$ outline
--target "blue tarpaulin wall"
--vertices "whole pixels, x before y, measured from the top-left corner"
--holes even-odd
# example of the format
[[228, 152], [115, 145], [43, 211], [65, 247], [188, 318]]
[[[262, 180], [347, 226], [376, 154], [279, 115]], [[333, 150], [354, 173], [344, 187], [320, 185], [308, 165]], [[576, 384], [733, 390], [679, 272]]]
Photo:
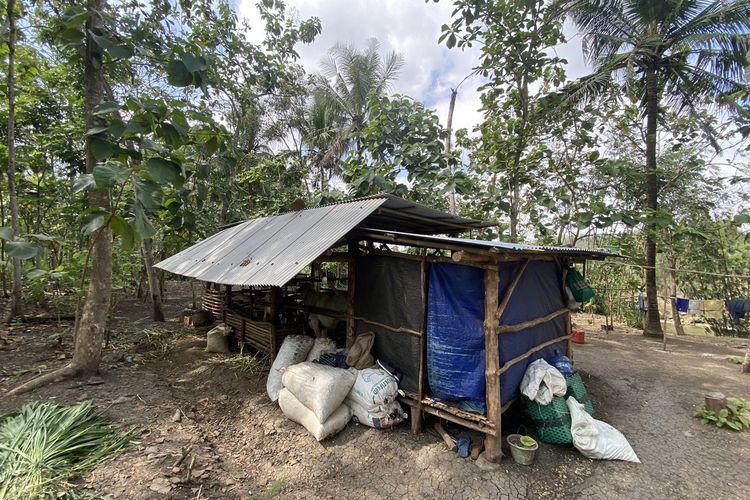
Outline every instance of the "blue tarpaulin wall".
[[[484, 319], [484, 270], [456, 264], [437, 263], [430, 266], [427, 317], [427, 373], [432, 396], [458, 405], [465, 410], [485, 413], [485, 382]], [[564, 307], [560, 273], [555, 262], [531, 261], [515, 290], [501, 319], [500, 324], [515, 324], [543, 316]], [[514, 333], [500, 334], [499, 339], [500, 365], [526, 352], [533, 347], [565, 334], [566, 324], [564, 315], [541, 325]], [[519, 385], [528, 364], [537, 359], [553, 355], [555, 350], [565, 354], [568, 341], [562, 340], [516, 364], [501, 376], [501, 399], [502, 405], [519, 394]], [[502, 298], [520, 263], [512, 262], [500, 265], [500, 298]]]

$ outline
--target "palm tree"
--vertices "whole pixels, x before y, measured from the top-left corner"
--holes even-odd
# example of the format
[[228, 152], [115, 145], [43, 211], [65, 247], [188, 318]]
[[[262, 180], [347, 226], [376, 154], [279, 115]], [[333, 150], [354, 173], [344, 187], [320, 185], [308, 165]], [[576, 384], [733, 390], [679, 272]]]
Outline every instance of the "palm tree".
[[372, 93], [382, 95], [387, 91], [391, 83], [398, 75], [404, 64], [403, 57], [393, 51], [385, 56], [380, 55], [380, 43], [374, 38], [369, 40], [364, 50], [360, 51], [350, 45], [338, 44], [330, 49], [328, 57], [322, 64], [322, 74], [317, 77], [316, 86], [322, 98], [335, 110], [346, 118], [345, 131], [349, 137], [363, 129], [366, 123], [368, 97]]
[[643, 335], [663, 336], [659, 320], [656, 280], [657, 226], [653, 218], [659, 209], [659, 187], [657, 183], [657, 135], [660, 116], [667, 107], [679, 112], [692, 113], [703, 105], [718, 110], [733, 110], [740, 96], [747, 96], [748, 87], [745, 78], [745, 68], [748, 64], [747, 54], [750, 47], [750, 0], [561, 0], [582, 36], [584, 55], [594, 68], [592, 73], [563, 89], [564, 100], [575, 101], [590, 99], [606, 89], [616, 79], [623, 80], [628, 91], [640, 99], [640, 106], [646, 122], [646, 208], [649, 215], [646, 225], [646, 285], [648, 313]]

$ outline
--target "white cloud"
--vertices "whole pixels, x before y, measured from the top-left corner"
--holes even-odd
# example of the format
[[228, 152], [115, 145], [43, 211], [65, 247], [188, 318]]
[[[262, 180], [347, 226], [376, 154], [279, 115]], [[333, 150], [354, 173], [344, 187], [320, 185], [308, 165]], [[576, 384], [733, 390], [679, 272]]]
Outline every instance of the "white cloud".
[[[341, 41], [363, 48], [369, 38], [378, 38], [384, 51], [396, 51], [405, 57], [405, 66], [399, 78], [393, 85], [394, 92], [403, 93], [421, 101], [428, 107], [436, 110], [442, 124], [446, 122], [451, 89], [467, 76], [479, 62], [479, 51], [476, 46], [465, 51], [447, 48], [438, 42], [442, 25], [450, 22], [453, 7], [450, 1], [444, 0], [437, 3], [420, 0], [286, 0], [287, 9], [301, 19], [317, 16], [321, 22], [323, 30], [313, 44], [297, 46], [303, 66], [310, 73], [318, 71], [321, 61], [332, 46]], [[478, 91], [479, 78], [473, 77], [460, 87], [454, 114], [453, 127], [471, 129], [481, 121], [480, 103]], [[258, 43], [262, 38], [262, 24], [255, 6], [257, 0], [237, 0], [237, 9], [240, 16], [248, 20], [254, 28], [250, 38]], [[580, 42], [574, 41], [559, 48], [559, 54], [569, 59], [575, 77], [586, 73], [580, 54]]]

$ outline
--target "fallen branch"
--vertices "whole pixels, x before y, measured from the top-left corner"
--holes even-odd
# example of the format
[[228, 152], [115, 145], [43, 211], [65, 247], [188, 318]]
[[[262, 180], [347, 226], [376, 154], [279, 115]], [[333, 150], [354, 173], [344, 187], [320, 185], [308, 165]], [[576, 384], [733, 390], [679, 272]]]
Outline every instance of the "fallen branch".
[[13, 389], [6, 394], [10, 396], [20, 395], [40, 387], [49, 383], [58, 383], [62, 381], [82, 374], [84, 371], [82, 367], [76, 363], [71, 362], [71, 363], [63, 367], [48, 373], [43, 374], [28, 381]]

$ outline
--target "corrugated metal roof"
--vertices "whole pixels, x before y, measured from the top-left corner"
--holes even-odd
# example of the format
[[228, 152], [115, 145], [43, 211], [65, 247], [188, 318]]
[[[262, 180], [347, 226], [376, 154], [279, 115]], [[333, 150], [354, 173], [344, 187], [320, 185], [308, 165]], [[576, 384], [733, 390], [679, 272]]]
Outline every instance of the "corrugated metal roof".
[[335, 204], [251, 220], [224, 230], [158, 263], [155, 267], [177, 274], [215, 283], [230, 285], [261, 286], [282, 286], [386, 202], [387, 197], [373, 197], [344, 203]]
[[362, 231], [379, 234], [385, 236], [390, 235], [394, 235], [396, 239], [401, 238], [429, 242], [446, 243], [458, 246], [473, 247], [487, 249], [499, 249], [512, 252], [525, 253], [541, 252], [580, 255], [580, 256], [596, 258], [611, 257], [622, 257], [622, 255], [604, 250], [600, 249], [589, 249], [574, 247], [535, 245], [494, 241], [468, 239], [442, 236], [428, 235], [383, 230], [371, 228], [360, 228]]

